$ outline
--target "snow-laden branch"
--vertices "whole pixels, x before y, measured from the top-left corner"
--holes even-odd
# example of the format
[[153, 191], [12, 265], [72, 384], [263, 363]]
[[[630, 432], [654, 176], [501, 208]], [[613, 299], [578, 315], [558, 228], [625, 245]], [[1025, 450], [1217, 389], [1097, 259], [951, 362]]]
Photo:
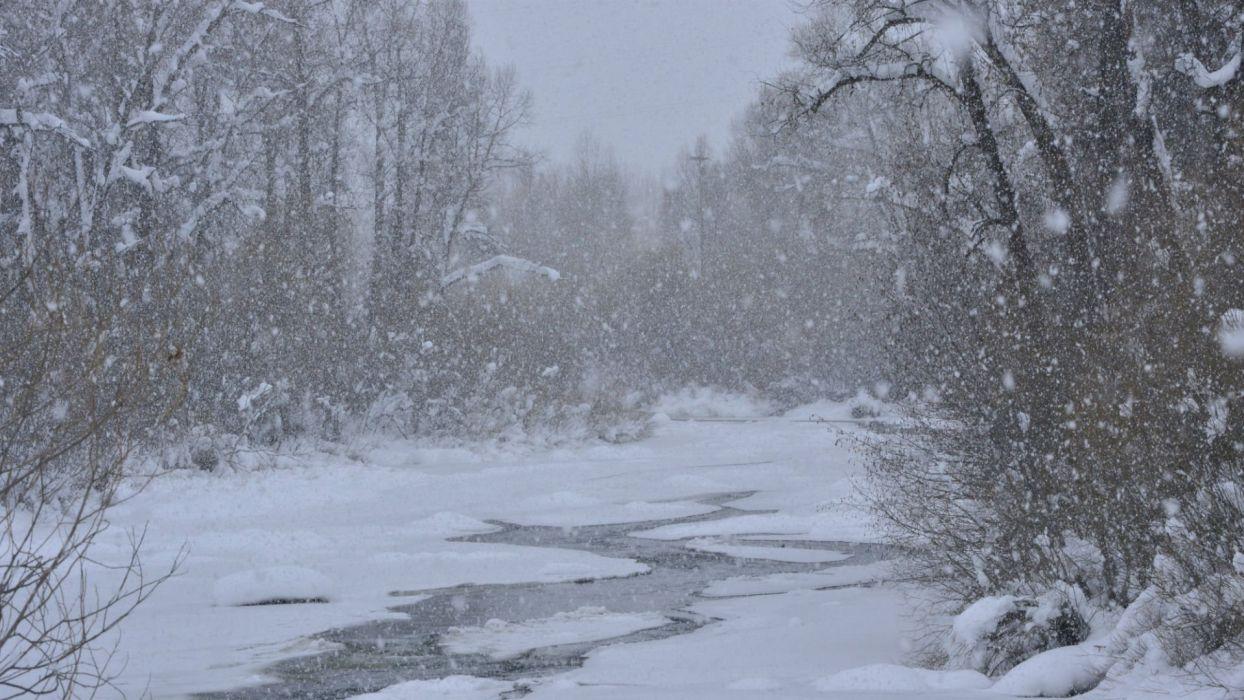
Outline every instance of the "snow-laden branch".
[[265, 2], [250, 2], [243, 0], [234, 0], [232, 8], [238, 11], [252, 14], [261, 15], [289, 24], [297, 24], [297, 22], [291, 18], [275, 9], [269, 8]]
[[237, 12], [263, 16], [289, 24], [296, 24], [292, 19], [276, 10], [267, 7], [265, 2], [247, 2], [243, 0], [227, 0], [216, 5], [206, 12], [199, 23], [186, 40], [172, 55], [164, 68], [156, 73], [151, 96], [152, 103], [146, 114], [158, 114], [160, 108], [164, 106], [168, 100], [166, 92], [180, 81], [182, 72], [207, 45], [208, 40], [230, 13]]
[[157, 112], [166, 102], [165, 90], [177, 82], [183, 69], [204, 46], [208, 38], [223, 21], [232, 2], [221, 2], [213, 7], [207, 12], [187, 39], [172, 55], [165, 68], [156, 72], [153, 83], [151, 94], [152, 103], [148, 111]]
[[560, 273], [555, 269], [537, 264], [528, 260], [508, 255], [497, 255], [487, 260], [449, 273], [441, 278], [441, 286], [445, 288], [465, 279], [473, 279], [496, 268], [504, 268], [525, 273], [543, 276], [552, 281], [560, 280]]
[[917, 2], [887, 8], [881, 15], [864, 17], [841, 40], [835, 51], [837, 55], [821, 67], [830, 68], [824, 80], [813, 86], [811, 101], [806, 107], [806, 112], [816, 112], [838, 91], [860, 83], [920, 80], [957, 95], [960, 69], [970, 61], [987, 34], [983, 20], [966, 10], [937, 3], [924, 4]]
[[91, 148], [91, 143], [85, 138], [75, 132], [60, 118], [45, 112], [30, 112], [19, 109], [0, 109], [0, 126], [13, 127], [25, 127], [35, 131], [51, 131], [85, 148]]
[[150, 124], [170, 122], [184, 119], [184, 115], [180, 114], [166, 114], [151, 110], [139, 110], [127, 121], [126, 128], [133, 128], [145, 124]]
[[1198, 59], [1190, 53], [1181, 54], [1176, 60], [1176, 70], [1190, 77], [1199, 88], [1208, 89], [1221, 87], [1235, 79], [1241, 65], [1241, 53], [1239, 49], [1239, 44], [1237, 40], [1237, 50], [1228, 61], [1216, 70], [1211, 71]]
[[893, 62], [870, 65], [841, 67], [833, 71], [827, 78], [813, 87], [810, 99], [805, 109], [810, 113], [818, 112], [830, 98], [839, 91], [859, 83], [870, 82], [884, 82], [922, 78], [935, 81], [935, 77], [926, 71], [923, 65], [913, 62]]

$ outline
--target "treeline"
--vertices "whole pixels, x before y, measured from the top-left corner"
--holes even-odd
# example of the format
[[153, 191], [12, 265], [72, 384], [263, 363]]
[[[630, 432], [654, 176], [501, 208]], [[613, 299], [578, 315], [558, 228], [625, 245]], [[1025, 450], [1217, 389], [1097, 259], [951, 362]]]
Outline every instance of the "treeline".
[[675, 166], [655, 185], [627, 176], [603, 147], [584, 139], [571, 165], [523, 170], [507, 178], [495, 206], [506, 240], [518, 254], [551, 264], [564, 273], [559, 292], [565, 300], [562, 333], [593, 373], [632, 390], [674, 389], [691, 383], [762, 393], [786, 405], [854, 392], [861, 381], [872, 385], [879, 377], [881, 355], [873, 346], [886, 337], [878, 331], [893, 269], [888, 254], [858, 234], [855, 224], [880, 209], [864, 191], [869, 179], [863, 162], [803, 170], [833, 133], [819, 133], [810, 142], [805, 134], [772, 135], [766, 111], [758, 105], [745, 116], [725, 153], [715, 154], [703, 140], [674, 159]]
[[532, 408], [490, 375], [503, 329], [476, 321], [472, 306], [445, 301], [463, 268], [479, 262], [515, 266], [479, 216], [492, 175], [528, 158], [508, 140], [528, 106], [511, 73], [490, 68], [471, 48], [469, 19], [462, 1], [302, 0], [6, 2], [0, 16], [0, 515], [6, 564], [0, 572], [0, 686], [12, 693], [68, 696], [107, 684], [106, 656], [91, 647], [168, 573], [142, 572], [137, 535], [127, 574], [115, 591], [88, 591], [91, 543], [105, 525], [121, 477], [136, 466], [213, 468], [229, 461], [236, 448], [271, 445], [293, 435], [337, 438], [349, 424], [403, 431], [498, 429], [475, 418], [503, 403], [513, 412]]
[[[850, 232], [841, 211], [876, 207], [858, 197], [857, 179], [801, 171], [818, 146], [802, 138], [768, 138], [768, 116], [755, 111], [728, 152], [714, 158], [703, 144], [684, 156], [664, 187], [643, 189], [599, 147], [585, 146], [579, 162], [564, 168], [539, 166], [510, 140], [529, 107], [511, 72], [491, 69], [470, 47], [470, 22], [463, 2], [399, 0], [319, 3], [186, 0], [174, 3], [19, 3], [3, 20], [0, 196], [5, 236], [3, 330], [16, 386], [35, 386], [68, 415], [87, 415], [105, 399], [73, 386], [85, 369], [66, 370], [67, 382], [49, 382], [23, 372], [107, 358], [108, 385], [123, 394], [127, 424], [148, 443], [156, 432], [187, 448], [174, 459], [206, 467], [219, 463], [221, 443], [271, 444], [299, 434], [334, 439], [350, 429], [484, 436], [535, 426], [603, 432], [635, 401], [616, 397], [692, 382], [785, 392], [792, 400], [848, 389], [863, 366], [851, 340], [864, 326], [843, 321], [866, 314], [879, 255]], [[63, 344], [63, 357], [44, 358], [28, 333], [65, 327], [86, 334]], [[845, 222], [833, 231], [817, 230], [830, 217]]]
[[[142, 354], [143, 373], [158, 368], [175, 379], [141, 391], [144, 401], [155, 391], [175, 403], [145, 413], [187, 430], [204, 426], [267, 440], [302, 431], [333, 436], [346, 416], [363, 414], [380, 396], [402, 393], [424, 404], [454, 391], [472, 392], [490, 345], [443, 300], [444, 281], [453, 271], [501, 251], [479, 214], [491, 175], [528, 158], [509, 142], [509, 132], [526, 116], [527, 100], [509, 72], [493, 70], [470, 49], [469, 19], [461, 2], [204, 2], [21, 3], [4, 17], [0, 168], [3, 205], [6, 342], [19, 342], [31, 326], [96, 324], [107, 331], [102, 354]], [[53, 386], [70, 405], [83, 397], [72, 388]], [[28, 359], [8, 353], [15, 366], [29, 367]], [[70, 354], [88, 346], [69, 342]]]
[[1240, 497], [1244, 420], [1240, 338], [1244, 285], [1237, 259], [1242, 245], [1244, 89], [1238, 75], [1244, 7], [1225, 0], [1177, 2], [976, 0], [968, 2], [854, 0], [820, 3], [794, 40], [802, 65], [767, 99], [777, 117], [796, 133], [829, 132], [849, 123], [879, 178], [872, 187], [887, 218], [856, 223], [888, 251], [902, 283], [891, 297], [892, 337], [882, 346], [893, 385], [921, 400], [912, 404], [924, 427], [913, 435], [872, 446], [873, 497], [879, 512], [914, 560], [913, 573], [942, 590], [953, 612], [987, 595], [1010, 602], [980, 648], [949, 650], [952, 659], [998, 674], [1039, 649], [1083, 640], [1092, 611], [1143, 605], [1128, 638], [1111, 642], [1130, 664], [1162, 660], [1174, 666], [1239, 643], [1244, 632], [1244, 514]]

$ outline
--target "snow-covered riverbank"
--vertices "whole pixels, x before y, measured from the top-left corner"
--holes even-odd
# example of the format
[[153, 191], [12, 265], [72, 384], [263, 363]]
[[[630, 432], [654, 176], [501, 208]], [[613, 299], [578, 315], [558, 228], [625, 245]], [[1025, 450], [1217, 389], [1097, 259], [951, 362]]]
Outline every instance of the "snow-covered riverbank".
[[[592, 444], [563, 449], [433, 449], [392, 441], [357, 447], [347, 455], [314, 454], [281, 466], [243, 474], [172, 473], [117, 509], [103, 548], [123, 549], [124, 528], [148, 527], [146, 563], [155, 569], [187, 550], [178, 574], [123, 626], [117, 652], [124, 669], [116, 689], [132, 696], [168, 697], [264, 683], [263, 670], [278, 660], [325, 651], [331, 645], [312, 636], [320, 631], [401, 616], [390, 608], [420, 600], [419, 591], [460, 585], [572, 581], [643, 573], [649, 567], [632, 559], [567, 548], [447, 540], [496, 529], [487, 520], [566, 529], [609, 523], [639, 523], [705, 514], [717, 507], [698, 501], [707, 494], [756, 492], [729, 505], [750, 512], [647, 529], [637, 525], [636, 538], [683, 542], [690, 550], [827, 567], [803, 573], [726, 576], [712, 582], [686, 612], [714, 622], [686, 634], [592, 650], [581, 669], [521, 682], [539, 698], [986, 697], [988, 681], [972, 672], [938, 674], [900, 667], [915, 633], [908, 600], [884, 561], [853, 563], [848, 555], [830, 550], [773, 546], [771, 540], [875, 543], [878, 535], [852, 493], [858, 467], [841, 436], [860, 427], [848, 421], [845, 406], [826, 404], [753, 420], [698, 421], [655, 419], [652, 437], [626, 445]], [[601, 609], [566, 600], [565, 609], [538, 619], [498, 619], [456, 632], [441, 641], [449, 649], [505, 660], [535, 647], [610, 638], [663, 625], [659, 608]], [[493, 698], [515, 686], [514, 680], [453, 677], [400, 683], [381, 692], [385, 698]]]
[[[758, 494], [734, 505], [747, 509], [778, 509], [776, 514], [748, 516], [743, 526], [727, 521], [694, 532], [699, 546], [730, 546], [727, 536], [751, 533], [852, 540], [869, 531], [859, 511], [844, 502], [853, 470], [848, 452], [836, 445], [837, 431], [851, 427], [797, 421], [814, 413], [844, 412], [841, 407], [827, 406], [754, 422], [706, 423], [658, 420], [652, 438], [628, 445], [597, 444], [542, 452], [435, 450], [393, 442], [359, 449], [349, 457], [311, 455], [298, 464], [246, 474], [177, 473], [161, 479], [113, 514], [114, 527], [104, 545], [122, 546], [123, 528], [148, 526], [146, 563], [154, 569], [171, 560], [184, 544], [189, 552], [178, 574], [123, 626], [118, 659], [126, 664], [119, 687], [131, 695], [146, 690], [157, 697], [232, 687], [263, 680], [259, 669], [281, 657], [319, 650], [308, 634], [390, 615], [390, 591], [435, 588], [458, 584], [564, 580], [630, 574], [644, 569], [635, 562], [568, 550], [447, 542], [446, 538], [490, 529], [483, 519], [564, 527], [611, 522], [634, 522], [691, 515], [711, 509], [690, 499], [709, 493], [757, 489]], [[327, 603], [243, 607], [239, 604], [285, 598], [327, 599]], [[861, 661], [894, 660], [901, 652], [897, 628], [882, 645], [890, 653]], [[812, 667], [806, 672], [816, 678], [833, 669]]]

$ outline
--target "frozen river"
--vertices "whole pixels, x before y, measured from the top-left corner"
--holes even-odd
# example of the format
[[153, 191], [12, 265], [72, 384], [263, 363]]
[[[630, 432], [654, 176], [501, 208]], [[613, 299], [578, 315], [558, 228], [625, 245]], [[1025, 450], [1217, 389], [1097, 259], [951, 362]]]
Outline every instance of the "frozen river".
[[[699, 498], [698, 502], [718, 508], [707, 514], [647, 522], [571, 527], [527, 526], [500, 523], [497, 532], [463, 537], [458, 541], [572, 549], [635, 560], [649, 568], [647, 572], [621, 577], [580, 579], [567, 582], [465, 585], [431, 591], [395, 591], [395, 609], [408, 617], [323, 632], [319, 637], [333, 646], [332, 652], [277, 663], [270, 671], [280, 682], [217, 694], [220, 698], [338, 698], [381, 689], [404, 681], [436, 679], [459, 675], [518, 681], [510, 695], [525, 694], [525, 681], [581, 666], [588, 652], [605, 645], [655, 640], [691, 632], [716, 620], [689, 609], [711, 584], [775, 575], [826, 572], [826, 567], [877, 563], [885, 549], [878, 545], [779, 539], [747, 540], [739, 554], [694, 549], [695, 542], [634, 537], [630, 533], [659, 527], [714, 521], [748, 514], [726, 504], [754, 494], [736, 493]], [[454, 645], [471, 630], [477, 637], [474, 649]], [[834, 586], [833, 577], [826, 577], [825, 586]], [[515, 635], [525, 638], [515, 649]], [[412, 603], [401, 603], [406, 597], [418, 599]], [[744, 589], [738, 595], [757, 595]]]

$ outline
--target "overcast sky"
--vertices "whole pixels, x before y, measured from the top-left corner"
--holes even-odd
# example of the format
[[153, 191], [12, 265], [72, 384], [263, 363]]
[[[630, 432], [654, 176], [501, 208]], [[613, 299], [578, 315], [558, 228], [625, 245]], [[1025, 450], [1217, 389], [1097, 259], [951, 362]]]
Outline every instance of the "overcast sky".
[[664, 169], [682, 146], [690, 144], [703, 132], [718, 150], [725, 143], [731, 121], [755, 95], [760, 80], [771, 78], [787, 64], [789, 29], [800, 21], [799, 4], [788, 0], [469, 0], [475, 23], [475, 43], [494, 65], [509, 63], [516, 67], [520, 83], [534, 94], [533, 124], [519, 135], [520, 142], [543, 150], [553, 159], [566, 159], [579, 135], [588, 131], [610, 146], [625, 165], [654, 172]]

